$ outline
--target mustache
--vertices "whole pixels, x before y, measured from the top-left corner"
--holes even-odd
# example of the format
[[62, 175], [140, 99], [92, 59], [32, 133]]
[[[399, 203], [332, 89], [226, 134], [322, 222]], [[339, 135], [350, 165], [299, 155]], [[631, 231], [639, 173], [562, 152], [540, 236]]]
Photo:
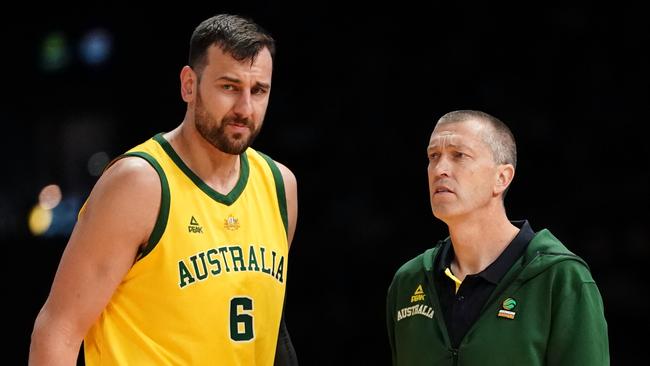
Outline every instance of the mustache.
[[250, 119], [246, 118], [232, 117], [224, 117], [224, 118], [222, 122], [223, 125], [228, 124], [240, 124], [245, 126], [249, 128], [253, 128], [253, 123]]

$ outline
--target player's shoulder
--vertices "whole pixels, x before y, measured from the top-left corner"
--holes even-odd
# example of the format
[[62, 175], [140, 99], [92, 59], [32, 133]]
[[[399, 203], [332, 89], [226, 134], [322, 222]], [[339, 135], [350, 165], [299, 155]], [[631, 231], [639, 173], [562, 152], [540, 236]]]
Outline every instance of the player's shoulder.
[[285, 184], [288, 183], [294, 185], [297, 179], [295, 175], [291, 169], [287, 167], [287, 165], [258, 150], [252, 148], [247, 149], [249, 153], [255, 153], [262, 157], [271, 167], [272, 169], [276, 169], [281, 175]]
[[399, 267], [395, 273], [395, 277], [408, 276], [421, 271], [424, 269], [424, 261], [423, 259], [426, 253], [422, 253], [408, 260]]
[[115, 180], [116, 179], [128, 179], [137, 184], [138, 183], [158, 182], [158, 175], [155, 169], [150, 162], [140, 157], [125, 155], [127, 156], [122, 156], [112, 162], [105, 170], [102, 175], [102, 177]]
[[93, 188], [93, 192], [95, 196], [99, 195], [113, 199], [115, 196], [111, 193], [119, 193], [119, 197], [137, 197], [138, 202], [147, 201], [150, 197], [152, 205], [155, 198], [160, 197], [161, 183], [161, 179], [156, 170], [150, 163], [139, 157], [127, 156], [122, 156], [115, 160], [106, 168]]
[[276, 161], [276, 163], [285, 183], [291, 186], [295, 186], [297, 182], [297, 179], [295, 175], [292, 170], [291, 170], [285, 165], [281, 163]]
[[589, 266], [582, 258], [574, 254], [566, 256], [564, 260], [558, 260], [546, 270], [551, 273], [553, 277], [563, 283], [593, 283], [594, 281]]
[[395, 273], [394, 280], [405, 278], [417, 277], [422, 276], [425, 271], [432, 270], [434, 260], [441, 246], [437, 245], [435, 247], [427, 249], [422, 253], [412, 258], [401, 265]]
[[527, 248], [527, 255], [531, 261], [522, 275], [525, 277], [533, 277], [540, 273], [545, 272], [553, 278], [559, 279], [562, 282], [573, 280], [580, 282], [593, 282], [589, 266], [584, 259], [570, 250], [548, 230], [544, 229], [537, 233]]
[[[87, 217], [87, 212], [92, 212], [94, 217], [102, 212], [114, 212], [123, 208], [124, 214], [145, 213], [155, 211], [161, 198], [161, 183], [156, 171], [144, 160], [132, 157], [124, 157], [112, 161], [102, 174], [92, 189], [88, 198], [80, 212], [80, 216]], [[132, 205], [135, 201], [138, 205]]]
[[433, 253], [437, 249], [431, 248], [409, 260], [404, 263], [398, 268], [393, 277], [388, 289], [388, 298], [393, 300], [397, 298], [405, 291], [412, 291], [412, 289], [426, 282], [426, 277], [427, 269], [432, 269], [427, 264]]

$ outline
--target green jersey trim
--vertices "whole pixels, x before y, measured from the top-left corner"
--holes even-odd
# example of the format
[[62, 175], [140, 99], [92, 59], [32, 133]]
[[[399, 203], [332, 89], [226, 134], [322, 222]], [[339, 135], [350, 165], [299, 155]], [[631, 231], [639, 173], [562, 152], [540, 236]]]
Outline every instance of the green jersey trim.
[[122, 155], [120, 158], [132, 156], [141, 158], [148, 162], [156, 171], [160, 177], [161, 185], [161, 201], [159, 213], [154, 227], [145, 247], [141, 249], [136, 259], [139, 260], [143, 258], [153, 250], [160, 240], [165, 230], [168, 219], [170, 207], [170, 194], [169, 185], [164, 171], [154, 157], [144, 152], [129, 152]]
[[249, 164], [247, 156], [245, 152], [239, 155], [240, 159], [240, 176], [234, 188], [226, 195], [219, 193], [210, 187], [189, 168], [175, 151], [169, 142], [164, 138], [162, 133], [154, 135], [153, 139], [160, 144], [163, 149], [172, 160], [193, 183], [206, 194], [214, 200], [222, 204], [229, 206], [233, 204], [243, 192], [248, 180], [249, 172]]
[[287, 208], [286, 195], [285, 188], [282, 175], [276, 163], [268, 156], [258, 151], [258, 152], [266, 161], [271, 169], [272, 173], [275, 183], [278, 202], [281, 216], [285, 230], [288, 236], [288, 219]]

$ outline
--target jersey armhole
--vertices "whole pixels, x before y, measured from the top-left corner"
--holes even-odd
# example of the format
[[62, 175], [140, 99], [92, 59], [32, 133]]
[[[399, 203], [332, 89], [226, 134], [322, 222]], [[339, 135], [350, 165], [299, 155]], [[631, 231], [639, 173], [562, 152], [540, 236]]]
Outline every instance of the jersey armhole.
[[287, 208], [286, 195], [284, 183], [282, 175], [276, 163], [268, 156], [258, 151], [257, 151], [264, 159], [270, 167], [274, 180], [275, 184], [278, 203], [281, 216], [285, 231], [288, 237], [288, 223]]
[[143, 159], [149, 163], [156, 171], [160, 179], [161, 185], [161, 200], [159, 212], [152, 232], [147, 241], [146, 245], [140, 249], [135, 261], [139, 261], [151, 252], [159, 242], [165, 230], [169, 215], [170, 201], [170, 194], [169, 185], [164, 171], [154, 157], [145, 152], [127, 152], [113, 160], [109, 166], [113, 164], [118, 160], [127, 157], [138, 157]]

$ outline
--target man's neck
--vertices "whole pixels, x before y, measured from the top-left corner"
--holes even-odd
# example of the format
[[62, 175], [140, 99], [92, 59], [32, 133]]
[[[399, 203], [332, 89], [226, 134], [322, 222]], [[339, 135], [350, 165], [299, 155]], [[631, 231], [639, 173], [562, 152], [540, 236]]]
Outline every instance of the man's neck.
[[519, 228], [510, 223], [503, 211], [499, 214], [487, 215], [478, 215], [449, 225], [449, 231], [455, 255], [451, 265], [451, 269], [455, 276], [462, 280], [466, 275], [479, 273], [494, 262], [519, 232]]
[[164, 136], [188, 167], [202, 180], [217, 192], [224, 194], [228, 194], [236, 184], [239, 178], [240, 172], [240, 159], [239, 155], [228, 154], [220, 150], [204, 139], [195, 128], [192, 122], [186, 120], [179, 126]]

